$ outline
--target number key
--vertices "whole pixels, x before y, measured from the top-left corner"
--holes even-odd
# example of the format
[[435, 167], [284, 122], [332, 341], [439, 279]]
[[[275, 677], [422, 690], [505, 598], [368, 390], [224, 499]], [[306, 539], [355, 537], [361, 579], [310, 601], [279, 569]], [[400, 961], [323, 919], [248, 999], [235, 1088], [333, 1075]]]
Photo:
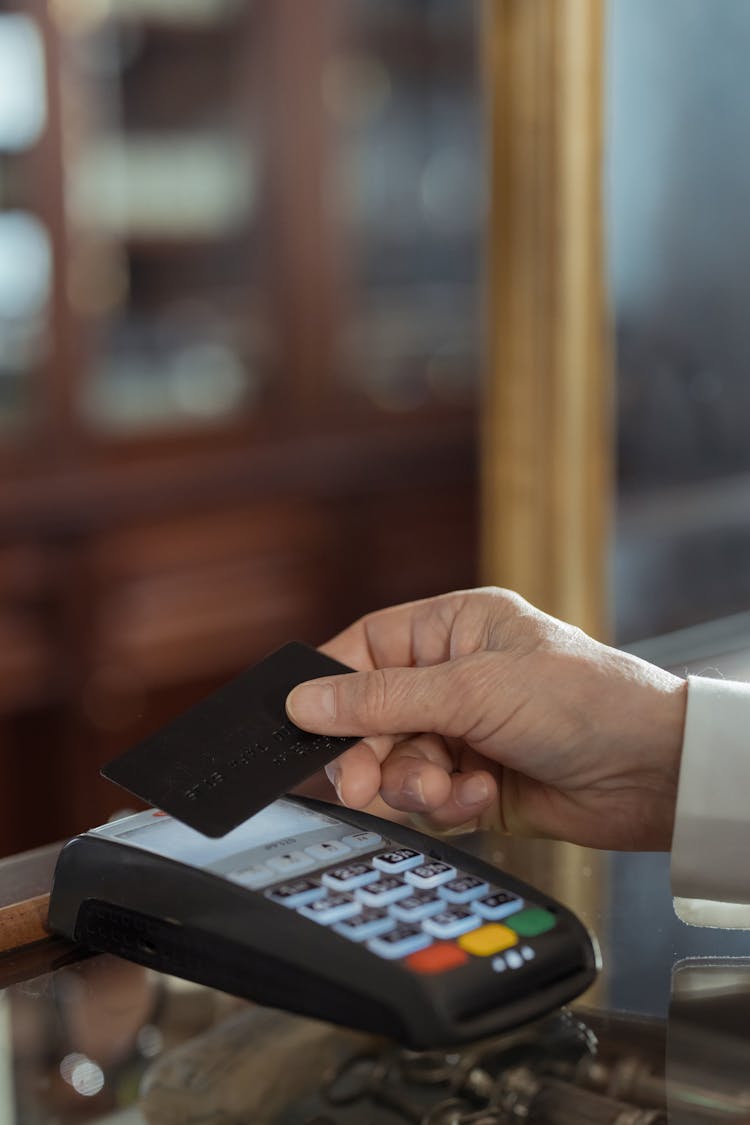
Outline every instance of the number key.
[[495, 921], [505, 918], [521, 910], [524, 904], [523, 900], [510, 892], [500, 890], [496, 890], [491, 893], [473, 902], [471, 907], [485, 919]]
[[405, 876], [406, 880], [414, 886], [420, 889], [431, 889], [454, 878], [457, 873], [455, 867], [441, 861], [432, 861], [420, 865], [408, 871]]
[[383, 876], [376, 882], [361, 887], [356, 891], [357, 897], [363, 904], [374, 907], [387, 906], [409, 896], [413, 893], [413, 888], [395, 876]]
[[407, 956], [431, 944], [432, 938], [421, 927], [407, 924], [402, 924], [382, 935], [371, 940], [367, 943], [369, 950], [386, 959], [395, 959]]
[[430, 892], [416, 892], [392, 904], [389, 908], [390, 913], [393, 917], [405, 922], [419, 922], [443, 909], [445, 905], [443, 901]]
[[353, 862], [330, 869], [322, 874], [321, 878], [324, 885], [335, 891], [348, 891], [378, 880], [380, 876], [379, 872], [373, 868], [371, 864], [364, 862]]
[[458, 877], [442, 884], [439, 888], [438, 893], [443, 900], [455, 904], [465, 904], [488, 893], [490, 885], [485, 881], [475, 876], [469, 875], [459, 875]]
[[361, 911], [361, 905], [350, 891], [346, 893], [329, 895], [323, 899], [319, 899], [299, 908], [298, 912], [304, 916], [322, 924], [332, 924], [357, 914]]
[[364, 907], [360, 912], [336, 924], [334, 928], [340, 935], [354, 941], [363, 941], [380, 935], [396, 926], [396, 922], [385, 909], [380, 909]]
[[424, 862], [424, 855], [412, 849], [405, 847], [379, 853], [372, 858], [373, 865], [381, 871], [390, 875], [402, 872], [417, 866]]
[[309, 879], [300, 879], [295, 881], [282, 884], [266, 892], [267, 897], [273, 901], [289, 907], [297, 907], [305, 905], [322, 898], [326, 895], [326, 889], [317, 880]]
[[427, 919], [422, 924], [424, 929], [435, 937], [443, 939], [451, 939], [478, 927], [482, 923], [482, 919], [467, 906], [453, 906], [446, 908]]

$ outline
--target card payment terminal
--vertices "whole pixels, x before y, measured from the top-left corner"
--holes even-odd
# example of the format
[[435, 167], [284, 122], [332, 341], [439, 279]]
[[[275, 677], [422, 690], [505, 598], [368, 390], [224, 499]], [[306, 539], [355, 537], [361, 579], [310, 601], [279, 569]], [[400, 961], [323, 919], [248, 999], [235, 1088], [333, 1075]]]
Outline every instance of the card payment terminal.
[[442, 841], [369, 815], [306, 799], [286, 797], [276, 801], [220, 839], [210, 839], [159, 811], [145, 811], [95, 829], [71, 840], [62, 851], [55, 874], [49, 916], [51, 928], [95, 951], [108, 951], [144, 965], [269, 1005], [386, 1035], [417, 1049], [456, 1044], [515, 1027], [576, 997], [595, 979], [595, 948], [585, 928], [569, 910], [528, 885]]

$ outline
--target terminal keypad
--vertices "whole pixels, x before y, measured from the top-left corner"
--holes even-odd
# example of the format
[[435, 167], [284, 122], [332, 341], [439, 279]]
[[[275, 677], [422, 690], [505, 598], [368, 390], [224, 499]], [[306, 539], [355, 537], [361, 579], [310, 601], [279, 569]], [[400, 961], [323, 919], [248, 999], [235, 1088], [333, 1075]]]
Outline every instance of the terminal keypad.
[[361, 854], [267, 888], [264, 892], [271, 900], [333, 930], [346, 939], [361, 944], [377, 957], [401, 963], [415, 973], [433, 973], [456, 968], [482, 957], [495, 973], [514, 972], [531, 963], [537, 955], [533, 940], [555, 928], [556, 918], [550, 910], [525, 901], [513, 892], [411, 849], [378, 840], [380, 847], [365, 855]]

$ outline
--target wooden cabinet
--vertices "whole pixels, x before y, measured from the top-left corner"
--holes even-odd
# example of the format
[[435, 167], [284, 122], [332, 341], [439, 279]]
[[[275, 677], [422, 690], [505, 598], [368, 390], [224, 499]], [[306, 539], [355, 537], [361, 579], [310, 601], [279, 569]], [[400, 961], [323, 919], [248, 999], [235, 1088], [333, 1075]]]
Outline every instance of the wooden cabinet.
[[[270, 649], [295, 636], [315, 644], [369, 609], [476, 581], [476, 429], [482, 209], [481, 115], [473, 7], [460, 1], [260, 0], [115, 0], [104, 8], [79, 0], [6, 4], [0, 19], [0, 46], [19, 32], [43, 70], [24, 69], [30, 131], [19, 141], [0, 131], [0, 255], [17, 254], [19, 282], [14, 295], [0, 267], [0, 352], [16, 365], [0, 373], [0, 854], [41, 843], [100, 821], [129, 798], [97, 776], [101, 763]], [[30, 220], [20, 232], [1, 220], [19, 214]]]

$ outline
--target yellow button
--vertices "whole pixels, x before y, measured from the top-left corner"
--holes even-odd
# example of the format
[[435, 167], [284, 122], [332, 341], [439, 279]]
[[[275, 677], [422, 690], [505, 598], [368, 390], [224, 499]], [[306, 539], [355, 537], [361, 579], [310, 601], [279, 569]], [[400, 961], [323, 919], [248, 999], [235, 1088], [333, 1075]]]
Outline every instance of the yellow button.
[[518, 941], [518, 935], [506, 926], [499, 924], [487, 924], [458, 938], [458, 945], [467, 952], [476, 956], [490, 956], [515, 945]]

